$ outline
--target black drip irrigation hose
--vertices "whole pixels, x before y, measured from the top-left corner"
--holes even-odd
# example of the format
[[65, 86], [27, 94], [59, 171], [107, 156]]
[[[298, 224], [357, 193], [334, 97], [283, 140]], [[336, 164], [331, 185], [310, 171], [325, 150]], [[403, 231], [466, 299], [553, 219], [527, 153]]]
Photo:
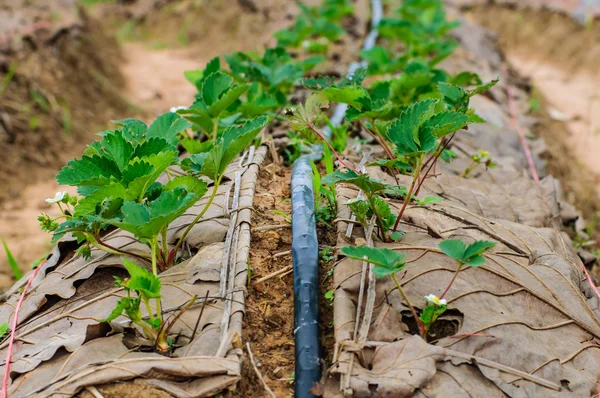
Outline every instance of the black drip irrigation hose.
[[[310, 162], [319, 160], [322, 156], [322, 145], [315, 145], [312, 149], [312, 153], [302, 156], [294, 162], [291, 181], [292, 195], [292, 244], [294, 287], [295, 387], [295, 398], [314, 397], [309, 391], [321, 378], [320, 349], [319, 304], [319, 267], [314, 196], [312, 181], [312, 168]], [[364, 42], [363, 49], [367, 50], [374, 46], [378, 36], [376, 28], [382, 16], [382, 5], [380, 0], [371, 0], [371, 10], [372, 14], [371, 29]], [[345, 104], [338, 104], [331, 119], [332, 126], [339, 126], [344, 118], [347, 107]], [[359, 67], [366, 67], [366, 62], [351, 64], [348, 73], [349, 78]], [[330, 129], [324, 128], [325, 137], [329, 138], [331, 134]]]

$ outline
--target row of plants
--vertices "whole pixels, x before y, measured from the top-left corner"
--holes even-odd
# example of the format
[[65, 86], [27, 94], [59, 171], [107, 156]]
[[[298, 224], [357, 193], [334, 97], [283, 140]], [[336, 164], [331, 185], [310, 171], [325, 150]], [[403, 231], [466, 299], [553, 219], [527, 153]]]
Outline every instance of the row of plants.
[[[290, 101], [298, 89], [297, 82], [326, 59], [325, 55], [311, 56], [311, 53], [327, 54], [322, 44], [341, 39], [345, 32], [341, 27], [342, 19], [354, 10], [349, 0], [325, 0], [322, 5], [312, 8], [299, 4], [301, 14], [293, 29], [277, 32], [278, 45], [259, 54], [239, 52], [225, 56], [226, 67], [221, 66], [221, 57], [213, 58], [205, 68], [186, 72], [185, 77], [198, 89], [194, 103], [161, 115], [149, 125], [137, 119], [115, 120], [115, 128], [99, 133], [100, 139], [87, 147], [81, 158], [74, 159], [61, 169], [56, 178], [59, 184], [77, 187], [77, 196], [61, 192], [46, 200], [61, 209], [58, 217], [43, 214], [38, 217], [42, 230], [52, 233], [53, 243], [67, 235], [79, 244], [76, 254], [88, 260], [93, 254], [92, 248], [120, 257], [130, 277], [123, 279], [116, 278], [116, 285], [126, 293], [103, 321], [109, 322], [123, 315], [138, 326], [159, 352], [169, 354], [171, 343], [169, 331], [177, 319], [197, 298], [192, 298], [170, 322], [166, 321], [162, 310], [160, 273], [185, 260], [187, 251], [182, 250], [187, 235], [206, 213], [217, 195], [231, 163], [248, 145], [260, 145], [260, 135], [274, 120], [285, 122], [283, 111], [293, 106]], [[169, 242], [170, 225], [198, 202], [202, 203], [195, 218], [176, 239], [174, 243]], [[112, 246], [106, 239], [106, 235], [117, 228], [130, 233], [142, 246], [137, 250]], [[143, 315], [142, 308], [146, 309], [148, 316]], [[184, 150], [189, 156], [180, 156]]]
[[[337, 212], [335, 184], [350, 184], [360, 190], [363, 198], [352, 199], [346, 203], [357, 221], [368, 231], [370, 220], [375, 219], [374, 238], [385, 243], [401, 240], [404, 233], [399, 227], [403, 214], [411, 200], [422, 206], [443, 201], [436, 197], [417, 198], [423, 183], [431, 176], [439, 159], [449, 162], [457, 156], [449, 147], [456, 134], [471, 124], [484, 122], [469, 105], [472, 97], [493, 87], [499, 80], [484, 83], [477, 74], [467, 71], [452, 75], [438, 65], [458, 47], [448, 33], [458, 24], [447, 19], [442, 2], [435, 0], [406, 0], [393, 16], [382, 19], [378, 27], [381, 36], [380, 43], [372, 49], [361, 52], [361, 56], [368, 64], [367, 68], [359, 70], [351, 76], [338, 79], [327, 76], [301, 79], [300, 84], [311, 92], [305, 102], [287, 113], [291, 129], [309, 144], [324, 144], [324, 161], [327, 175], [321, 177], [314, 166], [314, 179], [317, 220], [329, 227]], [[485, 263], [485, 254], [497, 244], [487, 241], [476, 241], [468, 245], [459, 240], [440, 241], [439, 250], [457, 262], [456, 271], [440, 297], [430, 294], [424, 296], [425, 304], [422, 311], [413, 306], [395, 275], [406, 268], [405, 254], [383, 248], [349, 246], [341, 248], [342, 255], [374, 264], [374, 274], [381, 278], [390, 277], [412, 313], [422, 337], [426, 339], [432, 325], [448, 308], [444, 298], [464, 266], [479, 267]], [[376, 145], [381, 146], [384, 157], [373, 160], [368, 166], [380, 166], [393, 176], [397, 183], [391, 184], [374, 179], [343, 158], [325, 138], [323, 128], [329, 124], [326, 114], [331, 102], [349, 105], [344, 122], [336, 131], [366, 133]], [[466, 179], [478, 166], [495, 167], [491, 155], [485, 151], [477, 151], [462, 175]], [[402, 206], [396, 215], [390, 206], [389, 199], [402, 199]], [[411, 184], [407, 187], [399, 184], [398, 175], [411, 176]], [[341, 170], [333, 171], [333, 158], [337, 159]]]
[[[322, 5], [310, 8], [300, 4], [300, 15], [293, 27], [276, 33], [277, 45], [261, 53], [239, 52], [225, 56], [225, 66], [217, 56], [202, 69], [186, 72], [185, 76], [198, 90], [193, 104], [161, 115], [149, 126], [137, 119], [117, 120], [115, 128], [99, 133], [101, 139], [89, 145], [81, 158], [70, 161], [57, 175], [58, 184], [76, 186], [78, 196], [61, 193], [49, 200], [61, 209], [58, 218], [44, 214], [38, 217], [43, 230], [52, 232], [54, 242], [68, 234], [79, 242], [78, 255], [89, 258], [93, 248], [122, 257], [130, 278], [115, 281], [126, 293], [105, 321], [124, 316], [140, 327], [160, 352], [169, 352], [169, 330], [173, 322], [166, 323], [162, 313], [160, 273], [186, 259], [181, 246], [194, 225], [200, 221], [216, 197], [229, 165], [248, 145], [261, 143], [259, 133], [268, 128], [271, 122], [288, 123], [291, 131], [304, 147], [315, 143], [324, 144], [324, 161], [327, 174], [322, 179], [315, 166], [314, 180], [318, 205], [317, 218], [330, 226], [337, 211], [335, 184], [351, 184], [362, 190], [366, 199], [357, 199], [348, 204], [359, 222], [365, 225], [374, 216], [377, 224], [375, 232], [382, 242], [402, 239], [399, 221], [408, 203], [415, 200], [421, 186], [439, 159], [450, 161], [454, 155], [447, 147], [456, 132], [482, 120], [469, 107], [470, 98], [494, 85], [496, 81], [484, 84], [475, 73], [464, 72], [454, 76], [436, 66], [457, 47], [447, 32], [457, 24], [447, 21], [441, 2], [429, 0], [406, 0], [396, 17], [383, 19], [378, 27], [382, 36], [381, 45], [360, 54], [370, 65], [350, 77], [306, 76], [326, 61], [330, 45], [344, 37], [342, 23], [353, 11], [352, 3], [347, 0], [325, 0]], [[383, 148], [386, 157], [371, 163], [389, 170], [392, 175], [405, 174], [413, 176], [409, 187], [374, 180], [344, 160], [341, 154], [350, 131], [361, 129]], [[402, 254], [391, 255], [382, 249], [351, 247], [342, 249], [342, 253], [375, 263], [377, 276], [393, 275], [404, 267]], [[105, 239], [107, 233], [117, 228], [129, 232], [148, 249], [135, 251], [112, 246]], [[195, 218], [172, 245], [168, 240], [169, 225], [204, 198]], [[475, 248], [451, 251], [460, 264], [481, 265], [482, 253], [493, 246], [488, 242], [475, 242]], [[424, 333], [446, 307], [434, 300], [422, 312], [420, 321], [414, 308], [405, 297]], [[325, 111], [331, 103], [343, 103], [349, 106], [344, 123], [338, 127], [331, 126]], [[404, 204], [399, 215], [394, 215], [387, 200], [391, 198], [403, 198]], [[332, 143], [325, 139], [323, 128], [328, 124], [333, 131]], [[334, 171], [334, 158], [345, 170]], [[425, 198], [421, 204], [436, 202], [440, 198]], [[365, 82], [367, 75], [377, 79], [368, 86]], [[149, 317], [142, 317], [141, 306], [146, 308]], [[179, 155], [184, 149], [190, 155], [184, 158]], [[151, 272], [130, 260], [149, 267]]]

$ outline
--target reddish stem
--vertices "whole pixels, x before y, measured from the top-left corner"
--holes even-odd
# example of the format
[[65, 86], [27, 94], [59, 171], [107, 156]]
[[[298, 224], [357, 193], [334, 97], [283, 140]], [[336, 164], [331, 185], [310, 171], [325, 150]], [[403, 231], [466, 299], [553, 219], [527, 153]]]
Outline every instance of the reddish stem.
[[427, 164], [430, 160], [434, 159], [432, 164], [428, 168], [424, 175], [420, 181], [415, 192], [415, 195], [418, 195], [420, 191], [422, 185], [425, 181], [429, 174], [432, 168], [436, 165], [437, 161], [443, 152], [449, 145], [456, 133], [455, 131], [448, 140], [445, 140], [444, 144], [440, 143], [437, 150], [435, 155], [433, 155], [429, 158]]
[[[379, 134], [373, 132], [367, 128], [365, 127], [363, 123], [360, 123], [361, 127], [363, 127], [384, 150], [388, 156], [390, 160], [394, 160], [395, 158], [391, 150], [387, 144], [386, 144], [384, 139], [380, 138]], [[400, 185], [399, 181], [396, 175], [395, 169], [393, 167], [389, 167], [390, 170], [395, 181], [397, 185]]]
[[326, 139], [323, 135], [314, 128], [311, 124], [307, 124], [308, 127], [324, 142], [335, 155], [338, 160], [342, 165], [348, 169], [353, 171], [358, 174], [362, 174], [360, 172], [352, 167], [351, 167], [344, 162], [339, 155]]
[[103, 246], [111, 250], [115, 251], [124, 255], [127, 255], [135, 257], [145, 261], [151, 260], [147, 257], [131, 252], [120, 249], [112, 246], [104, 242], [97, 236], [95, 238], [98, 243]]
[[408, 192], [406, 196], [402, 207], [396, 220], [393, 228], [392, 233], [396, 232], [401, 218], [406, 208], [412, 197], [416, 182], [420, 179], [419, 178], [422, 162], [423, 157], [420, 157], [415, 168], [415, 174], [414, 176]]
[[10, 337], [5, 364], [5, 370], [2, 387], [1, 398], [7, 398], [8, 381], [10, 372], [10, 365], [12, 353], [15, 337], [16, 331], [18, 324], [18, 318], [19, 312], [27, 292], [32, 282], [41, 268], [47, 263], [45, 259], [32, 273], [29, 279], [22, 292], [16, 307], [12, 324]]
[[453, 276], [447, 287], [439, 298], [442, 299], [443, 299], [446, 294], [449, 290], [458, 275], [464, 264], [460, 263], [458, 267]]

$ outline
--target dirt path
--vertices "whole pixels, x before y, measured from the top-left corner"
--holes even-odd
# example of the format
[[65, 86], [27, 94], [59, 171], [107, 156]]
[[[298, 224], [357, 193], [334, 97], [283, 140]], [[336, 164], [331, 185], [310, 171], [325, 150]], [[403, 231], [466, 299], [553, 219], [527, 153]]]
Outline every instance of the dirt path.
[[[140, 106], [152, 116], [168, 111], [170, 107], [176, 104], [188, 104], [192, 102], [196, 90], [183, 76], [183, 71], [202, 67], [206, 61], [195, 56], [188, 50], [153, 50], [140, 43], [132, 43], [124, 45], [123, 52], [127, 58], [122, 70], [126, 80], [126, 89], [128, 100]], [[22, 191], [20, 197], [7, 201], [0, 212], [0, 238], [4, 239], [22, 270], [27, 270], [32, 262], [51, 250], [50, 235], [40, 230], [37, 216], [44, 211], [53, 216], [59, 215], [58, 208], [47, 204], [44, 199], [53, 196], [59, 190], [75, 193], [73, 187], [59, 186], [54, 179], [47, 179], [41, 182], [30, 185]], [[3, 250], [0, 256], [0, 287], [10, 286], [12, 282], [10, 269]]]

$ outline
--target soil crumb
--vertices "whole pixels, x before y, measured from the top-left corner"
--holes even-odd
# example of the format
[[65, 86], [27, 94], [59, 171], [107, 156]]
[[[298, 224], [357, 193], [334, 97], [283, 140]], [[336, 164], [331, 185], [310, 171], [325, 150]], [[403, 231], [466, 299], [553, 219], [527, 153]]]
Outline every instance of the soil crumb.
[[[289, 220], [291, 213], [290, 186], [291, 170], [274, 163], [270, 163], [262, 168], [257, 182], [254, 207], [252, 239], [249, 263], [250, 280], [248, 287], [247, 311], [244, 318], [244, 327], [242, 339], [250, 344], [256, 364], [267, 384], [277, 397], [293, 397], [294, 367], [294, 342], [293, 337], [294, 315], [294, 299], [291, 249], [292, 235]], [[268, 396], [247, 357], [244, 363], [242, 379], [238, 391], [240, 397]], [[277, 272], [281, 273], [262, 282], [259, 280]]]

